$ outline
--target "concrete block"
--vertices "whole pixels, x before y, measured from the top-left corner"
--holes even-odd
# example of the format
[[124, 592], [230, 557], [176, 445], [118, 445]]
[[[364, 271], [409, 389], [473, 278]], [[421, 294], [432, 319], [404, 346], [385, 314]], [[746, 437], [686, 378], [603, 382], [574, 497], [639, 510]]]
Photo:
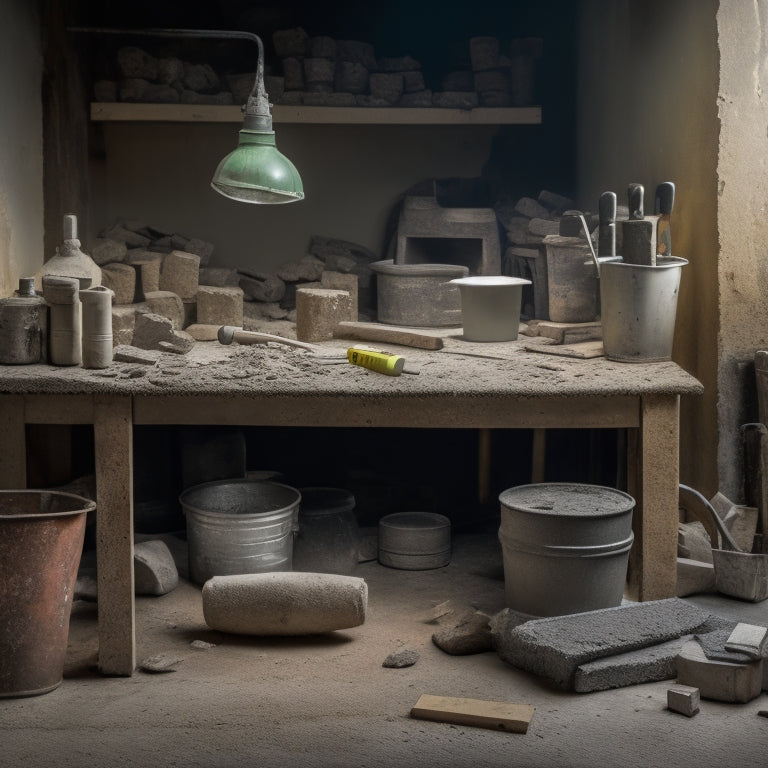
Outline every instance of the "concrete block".
[[726, 640], [725, 645], [726, 650], [741, 652], [753, 659], [765, 658], [768, 654], [768, 627], [755, 625], [744, 623], [738, 623]]
[[296, 293], [296, 334], [298, 340], [312, 342], [332, 339], [334, 329], [338, 323], [349, 318], [352, 310], [351, 297], [347, 291], [321, 289], [299, 289]]
[[90, 254], [93, 260], [100, 266], [114, 262], [122, 262], [125, 258], [128, 250], [126, 244], [121, 241], [108, 238], [97, 238], [90, 246]]
[[335, 69], [335, 61], [327, 58], [310, 57], [303, 60], [305, 82], [309, 91], [313, 89], [310, 87], [314, 84], [319, 84], [328, 85], [331, 89], [333, 84]]
[[221, 287], [200, 285], [198, 289], [197, 298], [197, 314], [196, 323], [201, 324], [208, 324], [229, 325], [237, 327], [243, 327], [243, 303], [244, 291], [238, 287]]
[[549, 218], [548, 210], [542, 204], [530, 197], [522, 197], [515, 203], [514, 210], [520, 215], [530, 219], [537, 218]]
[[356, 62], [362, 64], [369, 70], [375, 70], [377, 66], [373, 44], [367, 42], [354, 40], [337, 40], [337, 53], [339, 60], [347, 62]]
[[277, 276], [261, 273], [247, 273], [238, 271], [239, 278], [238, 282], [239, 286], [243, 291], [245, 300], [270, 303], [275, 302], [279, 302], [284, 297], [286, 289], [285, 282]]
[[713, 564], [687, 558], [677, 557], [677, 580], [676, 593], [677, 597], [684, 597], [689, 595], [715, 591], [715, 577]]
[[131, 231], [120, 223], [116, 224], [104, 231], [101, 235], [103, 238], [116, 240], [124, 243], [129, 248], [145, 248], [151, 244], [150, 238], [138, 232]]
[[179, 580], [178, 573], [173, 557], [167, 545], [162, 540], [152, 540], [136, 543], [134, 547], [134, 575], [135, 593], [139, 595], [164, 595], [176, 588]]
[[185, 88], [198, 93], [208, 93], [215, 92], [220, 90], [220, 82], [218, 76], [210, 65], [206, 63], [195, 63], [184, 61], [184, 72], [181, 82]]
[[155, 258], [147, 260], [137, 260], [131, 263], [136, 272], [136, 301], [141, 302], [145, 301], [147, 295], [159, 291], [161, 266], [162, 262], [162, 258]]
[[682, 685], [675, 685], [668, 689], [667, 694], [667, 706], [669, 710], [691, 717], [698, 713], [700, 700], [700, 692], [698, 688]]
[[741, 664], [722, 661], [707, 658], [699, 642], [692, 640], [684, 644], [677, 661], [677, 677], [678, 683], [698, 688], [702, 698], [735, 703], [746, 703], [760, 695], [763, 684], [763, 659]]
[[144, 303], [150, 313], [160, 315], [169, 319], [172, 325], [175, 330], [181, 330], [184, 322], [184, 308], [182, 300], [177, 294], [167, 291], [156, 291], [154, 292], [145, 292], [144, 297]]
[[320, 280], [324, 267], [324, 263], [318, 258], [312, 255], [308, 255], [297, 261], [289, 263], [281, 267], [277, 274], [278, 278], [286, 282], [303, 282], [316, 281]]
[[120, 344], [114, 348], [113, 359], [118, 362], [122, 362], [145, 365], [153, 365], [158, 362], [161, 356], [161, 351], [144, 349], [127, 344]]
[[303, 64], [301, 59], [296, 57], [287, 57], [282, 59], [282, 66], [284, 82], [285, 91], [303, 91], [305, 87]]
[[157, 77], [157, 82], [167, 85], [171, 85], [179, 81], [183, 78], [184, 70], [184, 65], [182, 60], [177, 57], [171, 56], [158, 58], [157, 67], [158, 72]]
[[116, 63], [121, 76], [125, 78], [142, 78], [151, 81], [157, 80], [158, 76], [158, 62], [156, 58], [142, 49], [134, 46], [124, 46], [117, 50], [116, 59]]
[[132, 342], [135, 324], [136, 309], [135, 305], [128, 305], [120, 306], [112, 305], [112, 322], [113, 346], [124, 345], [130, 345]]
[[357, 321], [358, 317], [358, 286], [359, 284], [357, 275], [326, 270], [321, 274], [320, 287], [335, 290], [347, 291], [350, 295], [350, 315], [348, 319], [352, 321]]
[[136, 276], [136, 270], [130, 265], [118, 262], [106, 264], [102, 267], [102, 285], [114, 292], [114, 299], [113, 303], [119, 305], [125, 305], [132, 304], [135, 298]]
[[421, 71], [417, 70], [402, 72], [405, 94], [414, 94], [427, 90], [423, 74]]
[[334, 82], [335, 91], [354, 94], [363, 94], [368, 91], [369, 79], [369, 70], [361, 63], [345, 61], [338, 61], [336, 68]]
[[432, 106], [432, 100], [433, 96], [432, 91], [428, 89], [408, 93], [404, 93], [400, 100], [399, 105], [403, 107], [414, 108], [428, 108]]
[[195, 341], [190, 335], [174, 329], [171, 321], [166, 317], [152, 313], [137, 313], [136, 318], [132, 344], [138, 348], [153, 350], [186, 352], [194, 345]]
[[390, 104], [395, 104], [400, 98], [404, 90], [404, 80], [402, 74], [396, 73], [374, 73], [370, 75], [369, 82], [370, 93], [374, 97], [383, 99]]
[[617, 607], [576, 614], [532, 620], [510, 630], [494, 633], [494, 646], [502, 660], [517, 667], [552, 680], [558, 686], [565, 689], [573, 689], [576, 668], [595, 660], [665, 642], [693, 632], [707, 621], [709, 614], [677, 598], [640, 603], [630, 603]]
[[225, 632], [258, 635], [283, 635], [287, 636], [324, 633], [358, 626], [364, 623], [367, 607], [368, 591], [366, 582], [361, 578], [331, 574], [299, 572], [272, 572], [266, 573], [226, 576], [214, 576], [202, 586], [203, 617], [210, 628]]
[[645, 648], [614, 655], [581, 665], [575, 670], [573, 690], [578, 693], [584, 693], [617, 688], [675, 678], [677, 658], [685, 642], [693, 638], [689, 634], [681, 638], [672, 640]]
[[276, 56], [279, 58], [292, 57], [304, 57], [307, 52], [310, 37], [302, 27], [294, 27], [294, 28], [275, 30], [272, 35], [272, 40]]
[[183, 251], [174, 250], [164, 258], [160, 280], [160, 290], [173, 292], [183, 300], [194, 300], [198, 291], [200, 256]]
[[335, 60], [337, 56], [337, 44], [335, 38], [328, 36], [314, 36], [309, 39], [308, 46], [308, 56], [315, 57], [326, 58]]
[[220, 287], [231, 286], [239, 286], [239, 276], [237, 270], [233, 268], [223, 268], [201, 267], [199, 271], [199, 284], [210, 286], [216, 286]]

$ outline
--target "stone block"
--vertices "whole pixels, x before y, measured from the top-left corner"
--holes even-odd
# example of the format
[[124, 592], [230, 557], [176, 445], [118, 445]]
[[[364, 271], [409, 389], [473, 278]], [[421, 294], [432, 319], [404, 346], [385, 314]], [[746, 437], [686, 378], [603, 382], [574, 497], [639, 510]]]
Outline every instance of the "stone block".
[[183, 78], [181, 80], [185, 88], [198, 93], [208, 93], [220, 91], [220, 82], [218, 76], [210, 65], [206, 63], [193, 63], [185, 61]]
[[134, 261], [132, 265], [136, 273], [136, 280], [135, 301], [145, 301], [148, 294], [151, 294], [159, 291], [162, 259], [154, 259], [145, 261]]
[[390, 104], [397, 103], [404, 91], [404, 82], [402, 74], [394, 73], [372, 73], [369, 79], [369, 86], [372, 97], [384, 99]]
[[415, 93], [427, 90], [426, 89], [425, 80], [422, 72], [418, 70], [402, 72], [405, 93]]
[[286, 91], [303, 91], [305, 86], [303, 64], [300, 59], [293, 57], [287, 57], [282, 60], [282, 65], [284, 81], [284, 86]]
[[218, 287], [232, 286], [237, 287], [239, 284], [239, 276], [237, 270], [233, 268], [223, 268], [201, 267], [199, 271], [199, 284], [210, 286], [220, 286]]
[[514, 210], [520, 215], [530, 219], [537, 218], [549, 218], [549, 212], [542, 204], [530, 197], [522, 197], [515, 203]]
[[329, 36], [314, 36], [309, 39], [307, 50], [310, 57], [326, 58], [331, 59], [336, 59], [337, 55], [337, 44], [335, 39]]
[[170, 320], [166, 317], [150, 312], [137, 312], [136, 317], [132, 345], [141, 349], [168, 351], [174, 351], [174, 349], [186, 351], [194, 345], [194, 339], [188, 335], [174, 329]]
[[277, 103], [281, 100], [285, 90], [285, 82], [283, 77], [276, 75], [265, 75], [264, 80], [264, 86], [270, 102]]
[[130, 265], [119, 262], [106, 264], [102, 268], [102, 285], [113, 291], [114, 295], [113, 303], [119, 305], [126, 305], [131, 304], [135, 301], [136, 278], [136, 270]]
[[592, 661], [654, 645], [690, 634], [706, 623], [710, 614], [677, 598], [640, 603], [628, 603], [621, 606], [582, 613], [533, 620], [507, 631], [493, 632], [494, 646], [502, 660], [514, 666], [547, 678], [563, 689], [573, 689], [576, 670], [580, 666]]
[[[245, 104], [253, 88], [256, 77], [256, 72], [246, 72], [248, 73], [229, 74], [226, 79], [234, 101], [239, 104]], [[275, 99], [266, 87], [265, 82], [265, 88], [271, 100]]]
[[700, 690], [694, 687], [682, 685], [675, 685], [668, 689], [667, 694], [667, 708], [672, 711], [691, 717], [698, 713], [700, 700]]
[[303, 61], [305, 82], [308, 86], [319, 83], [332, 85], [334, 79], [335, 69], [335, 61], [325, 58], [305, 58]]
[[333, 339], [333, 330], [339, 322], [348, 319], [351, 313], [351, 298], [349, 292], [329, 289], [298, 289], [296, 293], [296, 332], [298, 340], [310, 342]]
[[320, 287], [335, 290], [340, 290], [349, 292], [350, 296], [350, 311], [349, 320], [354, 321], [358, 320], [358, 280], [357, 275], [326, 270], [321, 274]]
[[499, 65], [500, 51], [499, 39], [492, 36], [478, 36], [470, 38], [469, 43], [471, 67], [474, 72], [496, 69]]
[[443, 627], [432, 635], [432, 640], [435, 645], [445, 652], [452, 655], [466, 655], [485, 652], [493, 650], [489, 620], [489, 616], [479, 611], [470, 611], [459, 616], [452, 625]]
[[286, 287], [285, 282], [275, 275], [271, 275], [262, 273], [246, 273], [241, 271], [239, 274], [239, 287], [243, 290], [245, 299], [250, 301], [271, 302], [279, 302], [284, 296]]
[[238, 287], [221, 287], [200, 285], [198, 289], [197, 298], [197, 324], [226, 325], [242, 328], [243, 323], [243, 290]]
[[134, 46], [124, 46], [117, 50], [116, 59], [118, 70], [123, 78], [139, 78], [151, 81], [157, 80], [158, 74], [158, 60], [153, 56], [142, 49]]
[[115, 347], [119, 345], [131, 345], [134, 332], [136, 310], [135, 305], [127, 305], [121, 306], [113, 305], [112, 310], [112, 324], [113, 344]]
[[160, 279], [160, 291], [169, 291], [176, 294], [183, 300], [194, 300], [198, 291], [200, 258], [198, 255], [182, 251], [174, 250], [164, 258]]
[[702, 698], [735, 703], [746, 703], [760, 695], [763, 685], [763, 659], [741, 664], [716, 660], [707, 658], [700, 644], [694, 639], [684, 645], [677, 659], [677, 679], [679, 684], [698, 688]]
[[175, 330], [179, 330], [183, 327], [184, 317], [184, 308], [182, 300], [177, 294], [167, 291], [154, 291], [145, 293], [143, 302], [150, 313], [160, 315], [168, 319]]
[[369, 71], [363, 64], [347, 61], [338, 61], [336, 67], [334, 81], [334, 87], [336, 91], [357, 94], [363, 94], [367, 92], [369, 80]]
[[178, 571], [171, 553], [167, 545], [162, 540], [152, 540], [136, 543], [134, 549], [134, 578], [135, 594], [140, 595], [164, 595], [176, 588], [179, 581]]
[[687, 558], [677, 557], [677, 580], [676, 593], [678, 597], [715, 591], [715, 577], [713, 564]]
[[90, 245], [90, 254], [92, 258], [98, 265], [102, 266], [109, 263], [120, 262], [124, 261], [128, 250], [125, 242], [108, 238], [98, 238]]
[[298, 261], [289, 263], [283, 266], [277, 273], [278, 278], [286, 282], [301, 282], [316, 281], [320, 279], [324, 267], [324, 263], [316, 257], [308, 254]]
[[272, 35], [272, 40], [276, 56], [279, 58], [294, 57], [304, 57], [307, 53], [309, 40], [309, 36], [302, 26], [288, 29], [275, 30]]
[[337, 55], [340, 61], [360, 63], [370, 71], [375, 70], [377, 65], [373, 45], [366, 42], [354, 40], [339, 40], [337, 43]]
[[403, 107], [412, 108], [428, 108], [432, 106], [432, 90], [422, 90], [410, 93], [404, 93], [400, 100], [399, 105]]
[[765, 658], [768, 654], [768, 627], [739, 622], [728, 637], [725, 643], [726, 650], [742, 652], [753, 659]]

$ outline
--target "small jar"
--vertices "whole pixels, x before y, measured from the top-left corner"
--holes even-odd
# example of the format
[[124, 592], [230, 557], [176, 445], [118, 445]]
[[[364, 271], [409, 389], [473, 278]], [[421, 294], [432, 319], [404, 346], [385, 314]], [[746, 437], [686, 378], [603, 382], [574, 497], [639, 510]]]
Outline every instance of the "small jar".
[[44, 298], [49, 306], [49, 360], [51, 364], [64, 366], [79, 365], [82, 359], [82, 330], [81, 303], [79, 297], [80, 282], [77, 278], [44, 275], [42, 281]]

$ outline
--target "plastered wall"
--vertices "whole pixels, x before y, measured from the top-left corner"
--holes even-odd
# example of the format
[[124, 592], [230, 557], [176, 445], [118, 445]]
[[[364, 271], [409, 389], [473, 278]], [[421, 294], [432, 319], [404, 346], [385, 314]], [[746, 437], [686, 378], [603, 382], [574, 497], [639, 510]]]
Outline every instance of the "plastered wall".
[[[705, 384], [704, 396], [682, 399], [680, 478], [709, 497], [721, 487], [724, 493], [737, 493], [738, 466], [732, 443], [718, 451], [718, 284], [723, 270], [719, 260], [722, 242], [718, 242], [718, 114], [717, 109], [718, 47], [716, 17], [717, 0], [584, 0], [580, 31], [581, 36], [578, 102], [578, 177], [580, 206], [595, 211], [600, 192], [611, 189], [625, 205], [627, 183], [640, 182], [646, 187], [646, 212], [653, 212], [653, 193], [658, 182], [673, 180], [678, 190], [672, 218], [673, 254], [690, 260], [682, 271], [673, 354], [674, 360]], [[728, 397], [739, 394], [728, 388]]]
[[20, 0], [0, 0], [0, 91], [3, 113], [0, 119], [0, 297], [10, 296], [18, 286], [19, 277], [34, 274], [43, 261], [42, 107], [40, 94], [42, 71], [42, 62], [37, 4]]

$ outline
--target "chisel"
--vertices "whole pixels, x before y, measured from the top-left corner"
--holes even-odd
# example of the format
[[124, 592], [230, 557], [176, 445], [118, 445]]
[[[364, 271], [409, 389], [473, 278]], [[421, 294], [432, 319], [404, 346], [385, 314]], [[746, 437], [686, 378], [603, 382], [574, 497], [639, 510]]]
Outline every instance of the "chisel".
[[658, 216], [644, 216], [644, 186], [637, 183], [631, 183], [628, 188], [629, 219], [621, 222], [622, 226], [622, 254], [624, 263], [640, 265], [655, 266], [657, 253], [656, 234]]
[[672, 256], [671, 228], [671, 213], [673, 208], [675, 195], [675, 184], [672, 182], [663, 182], [658, 185], [656, 190], [655, 207], [655, 213], [659, 215], [657, 227], [657, 255], [667, 257]]

